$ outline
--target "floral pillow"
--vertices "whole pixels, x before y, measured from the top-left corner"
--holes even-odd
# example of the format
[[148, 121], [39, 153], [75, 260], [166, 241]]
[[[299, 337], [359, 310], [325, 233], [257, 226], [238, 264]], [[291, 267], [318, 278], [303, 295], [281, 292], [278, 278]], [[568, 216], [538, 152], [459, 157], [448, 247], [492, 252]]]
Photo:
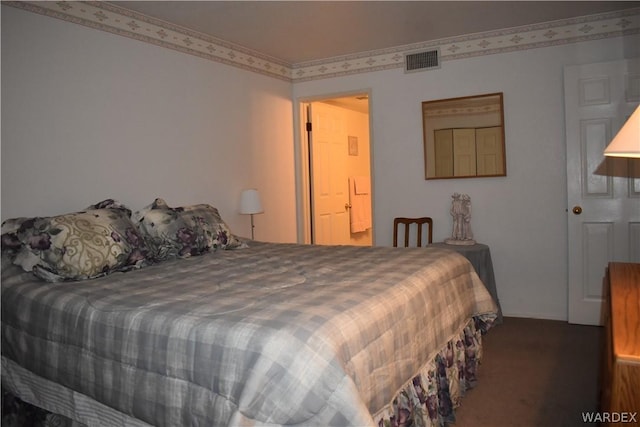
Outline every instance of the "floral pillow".
[[110, 198], [89, 206], [87, 209], [118, 209], [123, 210], [126, 214], [128, 218], [131, 218], [133, 212], [128, 207], [115, 199]]
[[217, 209], [207, 204], [201, 204], [189, 206], [172, 208], [162, 199], [158, 198], [150, 205], [135, 213], [134, 217], [138, 222], [138, 227], [144, 235], [149, 246], [151, 256], [155, 262], [170, 258], [195, 256], [217, 249], [230, 249], [239, 247], [244, 244], [232, 233], [227, 225], [222, 219]]
[[124, 271], [141, 267], [147, 263], [147, 247], [143, 237], [132, 222], [126, 209], [114, 207], [101, 209], [88, 209], [84, 211], [51, 217], [18, 218], [5, 221], [2, 226], [2, 251], [13, 257], [13, 263], [47, 281], [80, 280], [98, 277], [117, 271]]

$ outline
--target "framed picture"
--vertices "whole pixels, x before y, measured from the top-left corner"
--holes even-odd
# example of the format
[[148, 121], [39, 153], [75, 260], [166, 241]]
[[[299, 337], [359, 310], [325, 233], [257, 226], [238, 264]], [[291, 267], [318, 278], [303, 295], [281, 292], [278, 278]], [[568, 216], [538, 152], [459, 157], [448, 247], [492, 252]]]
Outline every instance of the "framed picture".
[[358, 154], [358, 138], [355, 136], [348, 136], [348, 154], [351, 156], [357, 156]]
[[425, 165], [425, 179], [466, 178], [506, 176], [506, 169], [503, 92], [427, 101], [422, 102], [423, 130]]

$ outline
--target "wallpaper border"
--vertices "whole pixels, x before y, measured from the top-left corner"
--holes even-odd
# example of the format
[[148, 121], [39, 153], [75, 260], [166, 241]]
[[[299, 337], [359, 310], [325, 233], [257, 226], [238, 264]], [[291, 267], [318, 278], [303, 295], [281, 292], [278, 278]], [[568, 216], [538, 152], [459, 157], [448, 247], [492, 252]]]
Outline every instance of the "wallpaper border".
[[418, 51], [436, 48], [440, 50], [441, 63], [452, 60], [552, 46], [640, 33], [640, 8], [557, 21], [431, 41], [295, 64], [289, 64], [283, 61], [231, 43], [104, 2], [96, 1], [2, 1], [7, 5], [141, 41], [290, 82], [300, 82], [403, 67], [405, 54]]

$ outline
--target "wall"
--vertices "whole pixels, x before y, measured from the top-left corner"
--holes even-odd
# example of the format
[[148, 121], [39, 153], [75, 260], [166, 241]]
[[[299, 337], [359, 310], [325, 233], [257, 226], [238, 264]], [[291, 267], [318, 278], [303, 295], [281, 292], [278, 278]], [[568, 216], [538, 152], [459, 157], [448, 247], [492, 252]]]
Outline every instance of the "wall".
[[[107, 197], [115, 197], [136, 209], [161, 196], [173, 205], [207, 202], [216, 205], [233, 230], [244, 235], [250, 234], [249, 219], [236, 213], [241, 188], [259, 187], [266, 213], [255, 216], [257, 239], [276, 241], [296, 241], [296, 215], [293, 134], [299, 122], [291, 116], [293, 99], [359, 91], [371, 93], [374, 206], [374, 245], [391, 245], [393, 216], [430, 214], [435, 220], [435, 241], [450, 236], [450, 197], [453, 192], [469, 193], [473, 203], [472, 227], [478, 240], [490, 245], [504, 314], [566, 320], [567, 290], [566, 160], [565, 156], [562, 66], [640, 56], [640, 35], [612, 38], [444, 62], [441, 69], [407, 75], [396, 69], [291, 84], [177, 52], [2, 5], [2, 50], [1, 217], [52, 215], [78, 209]], [[507, 177], [496, 178], [424, 181], [421, 101], [503, 91], [505, 98]]]
[[[434, 218], [434, 241], [440, 241], [450, 236], [452, 222], [449, 212], [451, 196], [454, 192], [470, 194], [473, 206], [472, 227], [478, 241], [490, 245], [500, 301], [505, 315], [566, 320], [567, 316], [567, 261], [566, 162], [563, 95], [563, 66], [570, 64], [587, 63], [639, 56], [640, 37], [637, 35], [462, 59], [443, 63], [441, 69], [407, 74], [397, 69], [304, 82], [294, 84], [294, 99], [359, 90], [371, 90], [372, 141], [375, 212], [374, 237], [376, 245], [392, 245], [392, 217], [429, 215]], [[489, 93], [504, 92], [507, 177], [425, 181], [424, 176], [421, 106], [422, 101]]]
[[256, 187], [261, 191], [265, 213], [255, 216], [256, 239], [295, 242], [295, 203], [291, 84], [240, 69], [2, 5], [2, 217], [53, 215], [81, 209], [104, 198], [113, 197], [137, 210], [161, 196], [172, 206], [207, 202], [217, 207], [233, 231], [241, 235], [250, 236], [249, 218], [237, 213], [241, 188]]

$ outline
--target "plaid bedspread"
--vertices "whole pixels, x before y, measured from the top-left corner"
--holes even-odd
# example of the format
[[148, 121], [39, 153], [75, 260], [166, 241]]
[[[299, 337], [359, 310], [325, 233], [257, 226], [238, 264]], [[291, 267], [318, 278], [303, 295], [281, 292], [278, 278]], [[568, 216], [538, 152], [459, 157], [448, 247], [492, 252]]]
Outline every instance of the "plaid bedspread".
[[373, 424], [372, 415], [391, 403], [396, 392], [473, 316], [495, 317], [496, 306], [468, 261], [456, 252], [439, 249], [268, 244], [255, 242], [247, 249], [217, 252], [198, 257], [176, 260], [134, 271], [81, 282], [46, 283], [12, 269], [2, 273], [2, 355], [39, 376], [65, 386], [132, 417], [156, 426], [272, 425], [362, 426]]

